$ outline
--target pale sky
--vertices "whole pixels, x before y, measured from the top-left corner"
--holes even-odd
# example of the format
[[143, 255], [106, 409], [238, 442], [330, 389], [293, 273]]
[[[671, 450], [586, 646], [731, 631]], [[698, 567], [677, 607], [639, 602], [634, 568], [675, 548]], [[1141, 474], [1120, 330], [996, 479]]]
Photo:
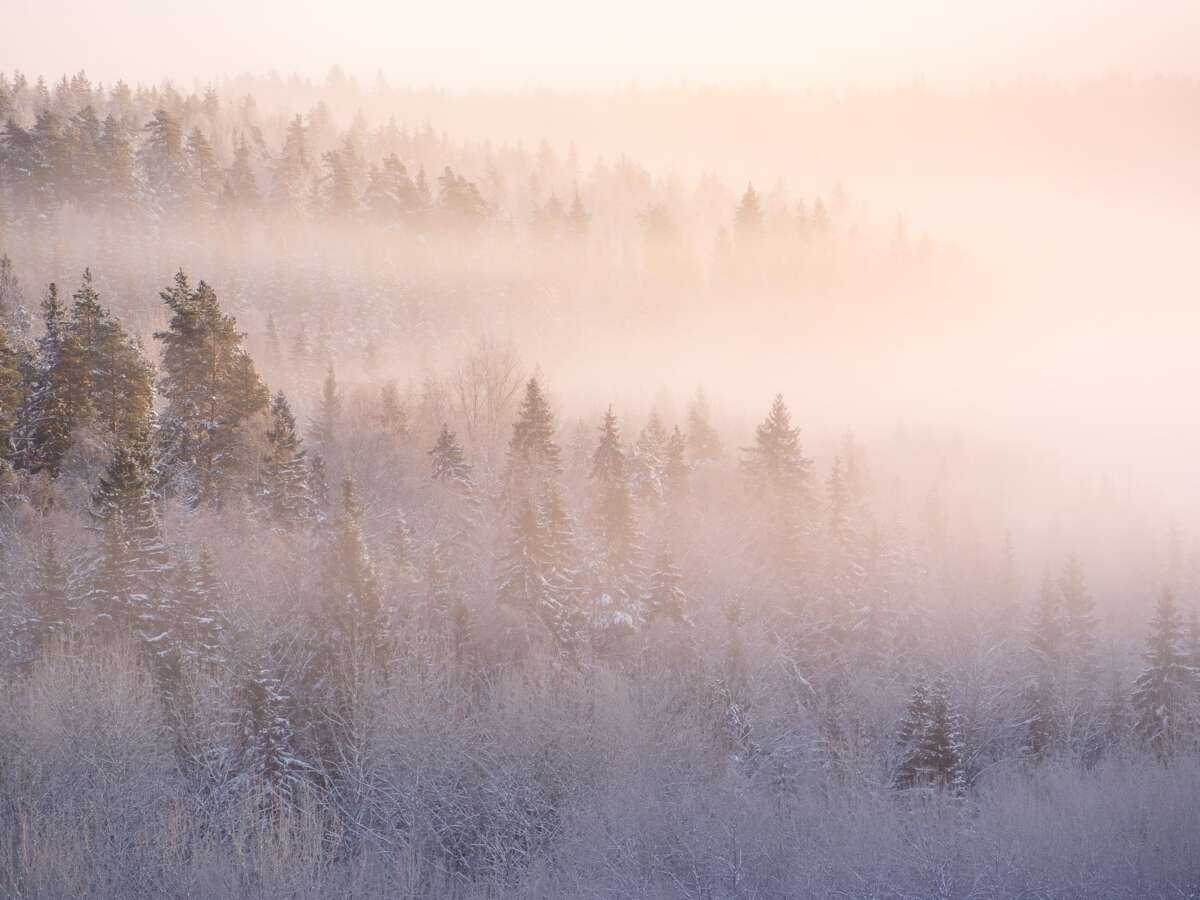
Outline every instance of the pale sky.
[[484, 3], [400, 2], [393, 0], [208, 0], [202, 3], [173, 0], [0, 0], [0, 69], [50, 77], [82, 68], [95, 78], [153, 81], [275, 70], [322, 78], [335, 63], [369, 83], [380, 70], [392, 81], [453, 87], [495, 86], [598, 87], [635, 83], [761, 83], [781, 87], [876, 87], [922, 81], [931, 86], [963, 87], [1031, 77], [1069, 80], [1112, 72], [1147, 75], [1165, 72], [1200, 77], [1200, 0], [891, 0], [692, 2], [517, 0]]

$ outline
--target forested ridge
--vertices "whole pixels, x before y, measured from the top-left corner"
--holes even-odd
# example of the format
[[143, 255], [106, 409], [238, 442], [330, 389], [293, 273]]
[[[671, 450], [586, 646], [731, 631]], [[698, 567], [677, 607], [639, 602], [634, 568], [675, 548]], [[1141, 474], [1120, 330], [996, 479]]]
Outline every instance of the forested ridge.
[[[722, 392], [719, 366], [679, 402], [658, 387], [660, 360], [594, 352], [588, 389], [559, 388], [553, 363], [633, 331], [673, 327], [680, 310], [720, 328], [727, 306], [765, 318], [799, 315], [836, 335], [865, 318], [874, 331], [960, 309], [971, 267], [898, 221], [877, 229], [839, 185], [806, 201], [779, 190], [725, 192], [715, 175], [687, 188], [627, 160], [586, 170], [572, 152], [458, 145], [429, 128], [357, 120], [339, 131], [327, 110], [260, 118], [252, 98], [92, 84], [81, 73], [50, 86], [15, 75], [0, 82], [0, 582], [0, 891], [9, 896], [1200, 897], [1195, 803], [1200, 789], [1200, 557], [1193, 538], [1104, 484], [1059, 518], [1047, 547], [1007, 534], [1008, 505], [984, 493], [993, 473], [969, 445], [915, 433], [824, 435], [810, 447], [802, 396], [757, 396], [748, 423]], [[648, 372], [643, 392], [594, 398], [608, 368]], [[1090, 529], [1102, 519], [1145, 538], [1119, 560]], [[1137, 621], [1098, 601], [1091, 565]]]

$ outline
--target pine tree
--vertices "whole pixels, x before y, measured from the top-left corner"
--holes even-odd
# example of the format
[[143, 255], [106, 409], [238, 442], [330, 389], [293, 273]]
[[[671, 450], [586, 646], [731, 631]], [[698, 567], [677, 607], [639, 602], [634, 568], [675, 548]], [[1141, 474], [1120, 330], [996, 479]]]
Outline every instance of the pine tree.
[[1183, 650], [1183, 622], [1171, 592], [1164, 589], [1151, 620], [1146, 652], [1142, 655], [1147, 666], [1136, 681], [1132, 697], [1135, 717], [1135, 733], [1162, 759], [1169, 757], [1181, 740], [1186, 726], [1186, 706], [1190, 693], [1195, 687], [1196, 673], [1186, 662]]
[[436, 481], [447, 485], [461, 491], [470, 492], [473, 487], [470, 465], [466, 462], [464, 454], [455, 434], [445, 423], [434, 447], [429, 451], [432, 461], [432, 478]]
[[173, 314], [167, 329], [154, 335], [163, 342], [162, 373], [158, 389], [167, 402], [158, 422], [158, 479], [163, 490], [194, 506], [204, 502], [217, 505], [248, 477], [251, 461], [246, 457], [242, 431], [249, 419], [268, 407], [269, 395], [242, 345], [244, 335], [236, 330], [235, 319], [222, 313], [215, 292], [202, 281], [192, 291], [182, 270], [161, 297]]
[[305, 463], [305, 450], [301, 447], [295, 421], [284, 394], [280, 390], [271, 402], [271, 426], [266, 435], [268, 450], [263, 462], [263, 472], [261, 480], [261, 494], [275, 523], [286, 528], [291, 528], [312, 518], [313, 505], [308, 486], [308, 475]]

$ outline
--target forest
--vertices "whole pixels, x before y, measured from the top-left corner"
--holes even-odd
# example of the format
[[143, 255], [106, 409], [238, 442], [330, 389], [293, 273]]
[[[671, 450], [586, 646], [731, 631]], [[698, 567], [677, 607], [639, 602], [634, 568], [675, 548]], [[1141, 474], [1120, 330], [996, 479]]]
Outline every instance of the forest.
[[1146, 488], [1130, 468], [934, 425], [919, 413], [953, 362], [914, 383], [907, 409], [888, 367], [899, 336], [933, 335], [913, 356], [993, 325], [998, 292], [980, 255], [837, 179], [796, 192], [771, 168], [732, 188], [720, 172], [685, 173], [548, 141], [460, 138], [402, 114], [411, 96], [382, 84], [364, 90], [337, 70], [325, 84], [248, 77], [189, 88], [0, 75], [0, 895], [17, 898], [618, 898], [1200, 898], [1200, 545], [1186, 492]]

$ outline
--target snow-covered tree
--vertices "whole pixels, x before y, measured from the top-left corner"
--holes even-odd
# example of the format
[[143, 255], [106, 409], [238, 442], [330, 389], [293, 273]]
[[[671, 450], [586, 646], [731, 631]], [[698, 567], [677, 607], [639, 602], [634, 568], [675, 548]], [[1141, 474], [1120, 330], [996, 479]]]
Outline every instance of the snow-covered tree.
[[1187, 723], [1187, 705], [1196, 686], [1196, 673], [1187, 663], [1183, 647], [1183, 622], [1171, 591], [1164, 589], [1156, 606], [1143, 656], [1146, 666], [1137, 679], [1132, 696], [1136, 733], [1162, 759], [1167, 759], [1177, 747], [1186, 730]]

